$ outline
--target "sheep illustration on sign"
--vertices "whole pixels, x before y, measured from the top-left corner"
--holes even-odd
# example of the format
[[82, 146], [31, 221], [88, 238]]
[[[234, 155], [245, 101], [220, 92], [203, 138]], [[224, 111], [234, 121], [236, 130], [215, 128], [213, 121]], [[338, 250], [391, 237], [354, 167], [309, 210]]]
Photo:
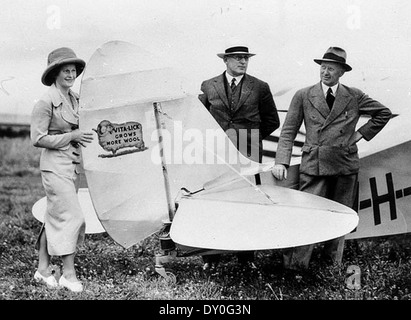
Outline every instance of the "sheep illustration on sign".
[[[145, 146], [143, 139], [142, 125], [140, 123], [132, 121], [120, 124], [112, 123], [108, 120], [104, 120], [99, 123], [96, 129], [91, 129], [97, 133], [100, 146], [107, 151], [112, 152], [112, 154], [102, 154], [98, 157], [111, 157], [136, 152], [143, 151], [147, 149]], [[123, 152], [115, 153], [119, 150], [124, 148], [134, 148], [125, 150]]]

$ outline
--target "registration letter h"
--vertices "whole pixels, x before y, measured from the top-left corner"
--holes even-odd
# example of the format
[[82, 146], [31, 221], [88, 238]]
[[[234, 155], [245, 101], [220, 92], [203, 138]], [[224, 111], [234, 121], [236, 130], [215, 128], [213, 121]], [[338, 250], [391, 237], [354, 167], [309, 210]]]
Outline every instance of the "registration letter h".
[[374, 177], [370, 179], [371, 196], [373, 205], [374, 219], [375, 225], [381, 224], [381, 219], [380, 204], [387, 202], [389, 202], [391, 221], [397, 218], [396, 208], [395, 195], [392, 173], [387, 173], [386, 178], [388, 193], [383, 195], [378, 195], [376, 179]]

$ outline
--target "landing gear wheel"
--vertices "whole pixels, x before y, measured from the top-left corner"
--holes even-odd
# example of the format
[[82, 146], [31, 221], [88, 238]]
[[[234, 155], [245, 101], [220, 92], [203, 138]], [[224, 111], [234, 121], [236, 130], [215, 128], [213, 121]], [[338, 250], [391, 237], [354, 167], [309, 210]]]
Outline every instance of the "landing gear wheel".
[[165, 277], [166, 281], [170, 284], [174, 284], [173, 285], [177, 283], [177, 280], [176, 275], [169, 271], [166, 271], [166, 279]]

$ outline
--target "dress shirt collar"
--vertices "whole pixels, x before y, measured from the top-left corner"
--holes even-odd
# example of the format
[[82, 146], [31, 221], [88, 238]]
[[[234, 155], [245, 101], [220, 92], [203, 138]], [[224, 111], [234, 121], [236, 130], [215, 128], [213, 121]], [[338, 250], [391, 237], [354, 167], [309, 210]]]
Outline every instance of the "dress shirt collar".
[[231, 82], [234, 77], [236, 80], [235, 84], [238, 85], [244, 76], [245, 75], [241, 75], [236, 77], [231, 76], [228, 72], [225, 72], [226, 78], [228, 82], [229, 85], [231, 85]]
[[334, 96], [335, 96], [339, 85], [339, 83], [338, 83], [335, 85], [331, 87], [329, 87], [325, 85], [321, 82], [322, 88], [324, 95], [325, 97], [327, 94], [327, 92], [329, 88], [331, 88]]

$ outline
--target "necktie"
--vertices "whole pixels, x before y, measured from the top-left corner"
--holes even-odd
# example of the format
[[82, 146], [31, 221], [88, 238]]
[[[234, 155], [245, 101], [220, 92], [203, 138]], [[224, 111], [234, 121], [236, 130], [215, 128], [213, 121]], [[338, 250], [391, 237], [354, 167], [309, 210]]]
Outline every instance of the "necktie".
[[231, 82], [231, 85], [230, 85], [232, 92], [234, 90], [236, 86], [235, 81], [236, 83], [236, 79], [234, 77]]
[[335, 100], [335, 98], [332, 92], [332, 90], [330, 87], [327, 92], [326, 99], [326, 101], [330, 109], [330, 111], [332, 107]]

